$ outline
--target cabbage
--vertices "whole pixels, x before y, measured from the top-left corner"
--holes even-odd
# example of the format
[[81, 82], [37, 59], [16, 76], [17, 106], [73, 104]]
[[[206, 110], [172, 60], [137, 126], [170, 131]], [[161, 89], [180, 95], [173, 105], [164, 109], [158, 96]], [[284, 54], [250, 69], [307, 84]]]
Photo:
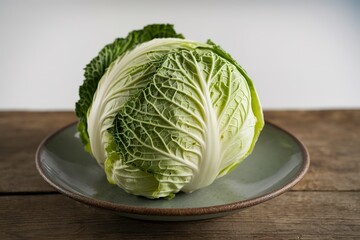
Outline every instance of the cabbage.
[[264, 123], [261, 106], [253, 84], [243, 69], [222, 49], [210, 41], [203, 43], [183, 39], [182, 35], [175, 32], [172, 25], [149, 25], [143, 29], [130, 33], [127, 38], [117, 40], [112, 44], [106, 46], [85, 70], [85, 82], [80, 88], [80, 99], [76, 106], [76, 113], [80, 119], [78, 127], [85, 149], [91, 153], [105, 172], [109, 182], [117, 185], [129, 193], [150, 198], [171, 198], [180, 191], [189, 193], [209, 185], [216, 179], [225, 175], [235, 168], [240, 162], [250, 154], [257, 140]]

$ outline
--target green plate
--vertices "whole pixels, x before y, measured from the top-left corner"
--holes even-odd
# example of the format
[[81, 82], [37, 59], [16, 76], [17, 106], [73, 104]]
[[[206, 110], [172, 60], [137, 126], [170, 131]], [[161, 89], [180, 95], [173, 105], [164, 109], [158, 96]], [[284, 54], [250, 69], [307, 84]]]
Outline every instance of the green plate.
[[38, 171], [47, 182], [62, 193], [76, 200], [93, 206], [115, 211], [123, 216], [139, 219], [169, 221], [178, 221], [197, 220], [223, 216], [266, 201], [283, 193], [295, 185], [305, 174], [309, 166], [310, 161], [308, 152], [303, 144], [295, 137], [288, 132], [267, 122], [255, 147], [252, 154], [247, 158], [234, 170], [229, 174], [215, 181], [212, 185], [189, 194], [179, 193], [171, 200], [162, 199], [152, 200], [128, 194], [116, 186], [108, 183], [104, 173], [95, 160], [88, 153], [83, 150], [83, 146], [78, 136], [75, 123], [65, 127], [52, 134], [41, 143], [36, 154], [36, 163]]

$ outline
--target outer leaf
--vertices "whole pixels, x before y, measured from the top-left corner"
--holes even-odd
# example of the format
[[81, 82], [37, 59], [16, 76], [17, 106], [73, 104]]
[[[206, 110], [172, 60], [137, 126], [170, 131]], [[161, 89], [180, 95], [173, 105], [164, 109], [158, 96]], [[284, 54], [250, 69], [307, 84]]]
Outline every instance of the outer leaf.
[[85, 79], [82, 86], [80, 86], [79, 92], [80, 98], [76, 104], [76, 114], [79, 118], [78, 130], [79, 130], [81, 139], [84, 144], [87, 151], [91, 152], [91, 148], [89, 142], [89, 138], [87, 130], [87, 112], [92, 103], [93, 97], [98, 85], [98, 83], [111, 63], [120, 56], [140, 44], [156, 38], [184, 38], [181, 34], [176, 33], [172, 25], [168, 24], [155, 24], [144, 27], [144, 29], [130, 32], [126, 38], [118, 38], [112, 43], [105, 46], [99, 53], [85, 68]]
[[[219, 46], [214, 43], [210, 40], [209, 39], [207, 43], [213, 46], [213, 51], [217, 54], [225, 59], [237, 67], [238, 70], [245, 79], [251, 94], [251, 101], [249, 104], [253, 113], [256, 117], [254, 137], [249, 150], [247, 154], [244, 157], [244, 158], [249, 155], [252, 151], [263, 128], [265, 123], [264, 120], [261, 104], [257, 92], [253, 83], [249, 76], [247, 74], [245, 70], [233, 59], [229, 53], [228, 53]], [[233, 169], [236, 165], [229, 168], [227, 169], [221, 174], [224, 175]]]
[[111, 64], [106, 72], [99, 82], [92, 104], [89, 109], [87, 117], [88, 129], [92, 153], [102, 167], [107, 157], [105, 149], [111, 140], [108, 136], [108, 130], [112, 127], [115, 116], [127, 101], [140, 91], [146, 87], [152, 79], [157, 69], [162, 62], [164, 56], [174, 49], [180, 48], [187, 49], [193, 49], [199, 47], [204, 47], [209, 45], [176, 38], [169, 38], [165, 39], [156, 39], [142, 44], [131, 51], [121, 56]]

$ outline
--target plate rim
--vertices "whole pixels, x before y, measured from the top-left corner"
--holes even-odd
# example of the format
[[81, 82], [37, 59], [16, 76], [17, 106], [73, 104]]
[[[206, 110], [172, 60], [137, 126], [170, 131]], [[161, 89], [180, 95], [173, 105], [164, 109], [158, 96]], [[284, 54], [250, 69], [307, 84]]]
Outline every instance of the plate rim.
[[42, 164], [40, 158], [40, 153], [45, 144], [58, 135], [58, 134], [66, 129], [77, 125], [78, 121], [73, 122], [53, 131], [42, 140], [37, 148], [35, 155], [35, 159], [36, 169], [44, 180], [57, 191], [75, 200], [94, 207], [106, 209], [126, 214], [145, 216], [183, 217], [196, 216], [203, 216], [235, 211], [250, 207], [272, 199], [284, 193], [289, 190], [299, 182], [304, 176], [308, 170], [310, 165], [310, 158], [309, 151], [299, 138], [287, 130], [265, 119], [265, 125], [267, 124], [285, 133], [292, 138], [297, 145], [298, 145], [303, 156], [302, 160], [302, 164], [298, 172], [283, 186], [267, 193], [253, 198], [248, 199], [225, 204], [204, 207], [184, 208], [157, 208], [142, 206], [133, 206], [122, 204], [109, 202], [107, 201], [93, 198], [77, 193], [68, 190], [58, 185], [48, 176], [46, 174], [42, 167]]

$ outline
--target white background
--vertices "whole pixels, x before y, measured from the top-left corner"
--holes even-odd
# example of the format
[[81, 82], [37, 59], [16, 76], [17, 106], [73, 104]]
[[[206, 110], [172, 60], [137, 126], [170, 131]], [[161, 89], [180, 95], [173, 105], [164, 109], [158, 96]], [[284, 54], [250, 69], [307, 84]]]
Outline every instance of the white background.
[[133, 0], [127, 1], [102, 1], [0, 0], [0, 109], [49, 110], [72, 110], [78, 98], [78, 86], [83, 82], [83, 68], [98, 52], [104, 45], [111, 42], [117, 37], [124, 37], [130, 31], [151, 23], [173, 23], [177, 31], [183, 33], [188, 39], [204, 41], [210, 38], [231, 54], [247, 71], [257, 88], [264, 109], [307, 109], [360, 108], [360, 1], [229, 1], [225, 0], [215, 1], [158, 0], [146, 1]]

